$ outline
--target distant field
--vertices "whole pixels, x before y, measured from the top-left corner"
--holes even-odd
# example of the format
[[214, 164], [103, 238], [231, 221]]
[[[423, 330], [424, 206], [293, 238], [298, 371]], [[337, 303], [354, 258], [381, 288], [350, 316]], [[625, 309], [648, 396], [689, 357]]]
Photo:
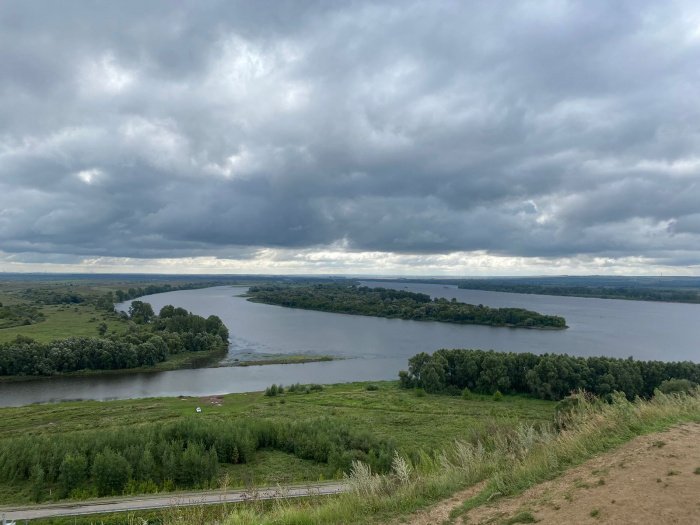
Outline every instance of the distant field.
[[31, 325], [0, 329], [0, 343], [15, 339], [17, 335], [27, 336], [41, 342], [46, 342], [51, 340], [76, 336], [85, 336], [98, 337], [98, 325], [103, 322], [107, 323], [109, 332], [124, 333], [127, 324], [114, 315], [99, 310], [93, 306], [80, 304], [81, 305], [49, 305], [39, 308], [45, 316], [45, 320]]
[[[379, 437], [391, 439], [400, 450], [410, 454], [418, 449], [433, 450], [448, 446], [456, 439], [472, 439], [497, 432], [499, 428], [514, 426], [525, 422], [544, 423], [552, 420], [555, 403], [515, 396], [506, 396], [502, 402], [493, 401], [491, 397], [474, 395], [470, 400], [454, 397], [427, 395], [419, 398], [413, 391], [398, 388], [397, 382], [374, 383], [378, 390], [367, 390], [367, 383], [327, 386], [320, 392], [286, 394], [272, 398], [260, 393], [233, 394], [208, 398], [167, 398], [102, 402], [75, 402], [0, 409], [2, 425], [2, 438], [42, 434], [59, 435], [66, 432], [98, 429], [133, 428], [136, 433], [140, 424], [171, 421], [194, 415], [196, 406], [204, 409], [199, 417], [222, 419], [261, 419], [299, 421], [327, 417], [360, 430], [366, 430]], [[294, 481], [318, 480], [324, 474], [325, 466], [278, 451], [263, 451], [258, 452], [250, 463], [225, 466], [231, 486], [283, 483]], [[0, 485], [0, 504], [27, 502], [30, 494], [26, 485]]]
[[[27, 304], [37, 307], [46, 319], [32, 324], [0, 329], [0, 343], [15, 339], [17, 335], [27, 336], [41, 342], [76, 336], [98, 336], [98, 325], [105, 321], [109, 332], [124, 333], [127, 324], [115, 314], [99, 309], [89, 302], [90, 299], [125, 286], [118, 283], [75, 283], [69, 280], [55, 282], [25, 281], [0, 281], [0, 303], [7, 305]], [[52, 293], [71, 294], [85, 298], [85, 302], [74, 304], [41, 304], [40, 299], [42, 294], [47, 297]]]

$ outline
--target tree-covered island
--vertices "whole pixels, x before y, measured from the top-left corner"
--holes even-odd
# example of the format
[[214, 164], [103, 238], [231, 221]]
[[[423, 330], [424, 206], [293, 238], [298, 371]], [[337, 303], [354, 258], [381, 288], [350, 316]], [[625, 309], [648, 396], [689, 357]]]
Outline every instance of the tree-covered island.
[[178, 354], [226, 353], [230, 333], [219, 317], [213, 315], [206, 318], [193, 314], [182, 308], [166, 305], [157, 316], [149, 303], [134, 300], [129, 309], [127, 330], [123, 333], [106, 334], [107, 325], [103, 323], [99, 329], [99, 337], [71, 337], [43, 343], [26, 336], [17, 336], [15, 340], [0, 343], [0, 378], [4, 376], [49, 376], [75, 372], [135, 369], [139, 367], [152, 368]]
[[431, 299], [430, 295], [399, 290], [334, 283], [335, 284], [279, 284], [254, 286], [249, 289], [249, 300], [262, 303], [287, 307], [329, 312], [424, 321], [433, 321], [463, 324], [545, 329], [566, 329], [566, 322], [563, 317], [543, 314], [520, 308], [493, 308], [482, 305], [472, 305], [442, 298]]

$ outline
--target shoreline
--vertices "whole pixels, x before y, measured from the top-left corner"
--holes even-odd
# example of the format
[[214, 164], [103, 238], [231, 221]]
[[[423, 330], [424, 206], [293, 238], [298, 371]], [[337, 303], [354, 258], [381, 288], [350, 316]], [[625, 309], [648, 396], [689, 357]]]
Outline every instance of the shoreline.
[[242, 368], [256, 366], [275, 365], [300, 364], [341, 360], [346, 358], [336, 356], [326, 355], [317, 356], [293, 354], [288, 356], [280, 355], [270, 356], [266, 358], [224, 362], [228, 351], [214, 350], [207, 352], [191, 352], [184, 354], [176, 354], [173, 358], [160, 363], [152, 367], [143, 368], [143, 367], [124, 369], [87, 370], [43, 376], [36, 375], [16, 376], [0, 376], [0, 384], [8, 384], [67, 378], [94, 377], [115, 376], [141, 374], [153, 374], [171, 371], [193, 369], [216, 368]]
[[59, 374], [47, 375], [28, 375], [0, 376], [0, 383], [9, 383], [26, 382], [64, 378], [112, 376], [139, 374], [145, 373], [150, 374], [179, 370], [205, 368], [211, 368], [212, 364], [226, 355], [227, 350], [218, 349], [204, 352], [190, 352], [179, 354], [173, 354], [172, 358], [150, 367], [142, 367], [123, 369], [106, 369], [84, 370]]

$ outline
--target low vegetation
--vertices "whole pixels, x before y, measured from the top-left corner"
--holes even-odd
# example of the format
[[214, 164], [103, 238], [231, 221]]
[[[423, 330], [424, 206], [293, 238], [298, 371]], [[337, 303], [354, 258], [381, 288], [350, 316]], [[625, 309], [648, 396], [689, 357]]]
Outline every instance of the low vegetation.
[[46, 319], [40, 310], [33, 306], [25, 304], [20, 304], [4, 305], [0, 301], [0, 329], [11, 328], [11, 327], [31, 325]]
[[[456, 440], [438, 449], [412, 457], [399, 451], [393, 456], [390, 471], [382, 475], [361, 462], [354, 462], [346, 478], [353, 490], [335, 497], [260, 501], [253, 498], [250, 503], [235, 505], [182, 507], [140, 514], [101, 516], [98, 521], [94, 518], [74, 518], [70, 523], [119, 523], [140, 524], [141, 517], [147, 517], [150, 524], [169, 525], [201, 525], [214, 522], [230, 525], [372, 524], [402, 522], [412, 513], [439, 501], [466, 487], [474, 487], [473, 496], [452, 510], [449, 523], [462, 517], [469, 518], [469, 511], [483, 504], [520, 493], [532, 486], [553, 478], [598, 454], [615, 448], [639, 435], [660, 431], [684, 422], [700, 422], [700, 390], [689, 393], [668, 395], [658, 392], [652, 399], [629, 401], [622, 395], [615, 395], [607, 402], [582, 393], [575, 395], [578, 401], [569, 414], [567, 426], [559, 431], [552, 426], [523, 422], [508, 429], [484, 434], [474, 441]], [[532, 523], [534, 515], [523, 511], [510, 518], [510, 523]], [[69, 523], [58, 519], [41, 521], [41, 525]], [[447, 404], [455, 398], [443, 398]]]
[[[613, 448], [641, 434], [663, 430], [675, 424], [688, 421], [700, 422], [700, 394], [697, 390], [690, 394], [666, 395], [660, 392], [650, 400], [628, 401], [624, 395], [615, 395], [608, 403], [580, 394], [576, 409], [571, 412], [565, 429], [556, 432], [553, 427], [536, 427], [526, 424], [474, 443], [459, 441], [434, 454], [423, 454], [416, 460], [398, 454], [393, 457], [391, 473], [378, 475], [365, 465], [355, 462], [348, 476], [353, 491], [335, 498], [301, 502], [283, 500], [267, 506], [255, 504], [234, 507], [224, 524], [228, 525], [345, 524], [386, 523], [400, 518], [449, 496], [459, 489], [483, 482], [483, 489], [451, 513], [453, 519], [486, 502], [516, 494], [538, 483], [555, 477], [568, 468], [579, 464], [597, 454]], [[183, 510], [180, 515], [187, 515], [189, 521], [180, 521], [165, 517], [163, 524], [188, 523], [205, 523], [197, 520], [193, 511]], [[519, 515], [527, 524], [529, 516]]]
[[466, 349], [447, 350], [443, 349], [432, 354], [420, 353], [409, 359], [409, 370], [400, 372], [400, 383], [405, 388], [421, 388], [430, 393], [441, 393], [460, 395], [464, 390], [485, 393], [529, 394], [544, 399], [558, 400], [579, 389], [604, 397], [618, 391], [633, 399], [637, 396], [650, 398], [658, 387], [667, 393], [689, 391], [700, 382], [700, 364], [681, 362], [642, 361], [604, 357], [576, 357], [560, 354], [511, 353]]
[[[395, 450], [417, 461], [423, 452], [431, 453], [458, 438], [474, 443], [488, 436], [509, 432], [524, 421], [535, 426], [547, 425], [554, 415], [555, 403], [508, 395], [497, 404], [488, 396], [474, 394], [470, 400], [429, 395], [419, 398], [413, 392], [398, 388], [397, 382], [373, 382], [370, 390], [365, 383], [345, 385], [288, 385], [271, 397], [262, 392], [201, 398], [178, 398], [101, 402], [77, 402], [0, 409], [4, 429], [0, 438], [0, 503], [20, 503], [37, 499], [83, 498], [91, 496], [101, 466], [93, 467], [98, 454], [106, 456], [99, 461], [117, 465], [126, 473], [109, 491], [131, 494], [175, 488], [217, 486], [245, 487], [300, 481], [341, 478], [358, 458], [380, 472], [389, 468]], [[65, 470], [77, 465], [77, 483], [61, 478], [61, 465], [66, 460]], [[191, 464], [198, 464], [207, 475], [199, 478], [188, 474]], [[215, 452], [218, 465], [212, 464]]]
[[473, 324], [527, 328], [540, 328], [559, 329], [566, 328], [566, 322], [563, 317], [543, 314], [519, 308], [493, 308], [482, 305], [472, 305], [442, 298], [432, 299], [426, 294], [383, 288], [375, 288], [345, 284], [282, 284], [252, 286], [248, 293], [252, 301], [288, 307], [349, 314], [423, 321], [434, 321], [464, 324]]
[[29, 482], [33, 499], [38, 502], [49, 496], [49, 488], [56, 488], [58, 497], [72, 496], [80, 498], [137, 492], [218, 486], [219, 465], [249, 463], [259, 449], [279, 450], [300, 458], [324, 465], [327, 477], [348, 470], [353, 461], [361, 460], [379, 472], [388, 472], [395, 445], [327, 418], [296, 422], [240, 420], [236, 421], [209, 420], [205, 421], [187, 418], [176, 422], [141, 425], [137, 433], [127, 428], [66, 433], [62, 435], [19, 437], [3, 440], [0, 450], [0, 481], [7, 483]]

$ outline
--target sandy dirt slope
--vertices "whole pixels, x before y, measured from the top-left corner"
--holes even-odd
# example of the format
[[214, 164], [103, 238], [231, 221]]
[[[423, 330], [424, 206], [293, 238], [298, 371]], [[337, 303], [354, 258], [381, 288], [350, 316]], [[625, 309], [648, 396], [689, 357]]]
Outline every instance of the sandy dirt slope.
[[[700, 525], [700, 424], [686, 424], [663, 432], [640, 437], [609, 453], [601, 455], [551, 481], [535, 486], [517, 497], [500, 500], [469, 511], [463, 519], [463, 523], [471, 525], [480, 524], [528, 523], [551, 524], [638, 524], [651, 525], [684, 524]], [[415, 524], [442, 523], [449, 513], [449, 507], [457, 507], [464, 499], [454, 498], [416, 517]]]

